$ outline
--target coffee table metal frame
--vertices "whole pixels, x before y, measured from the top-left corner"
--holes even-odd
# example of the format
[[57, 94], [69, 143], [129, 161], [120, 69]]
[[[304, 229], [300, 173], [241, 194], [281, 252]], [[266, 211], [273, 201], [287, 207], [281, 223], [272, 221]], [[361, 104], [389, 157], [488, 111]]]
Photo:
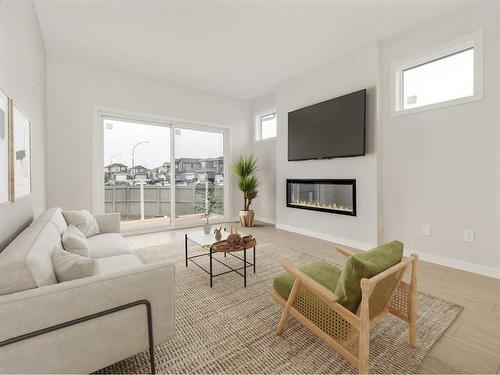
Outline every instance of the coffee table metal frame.
[[[247, 261], [247, 249], [239, 250], [237, 251], [243, 251], [243, 258], [236, 255], [231, 252], [219, 251], [215, 252], [210, 247], [207, 253], [189, 256], [188, 253], [188, 240], [194, 243], [204, 249], [204, 247], [190, 239], [186, 233], [185, 236], [185, 266], [188, 267], [188, 261], [190, 261], [210, 275], [210, 287], [213, 287], [213, 278], [234, 272], [243, 277], [244, 281], [244, 288], [247, 284], [247, 266], [252, 266], [254, 274], [256, 271], [256, 265], [255, 258], [256, 246], [253, 247], [253, 262]], [[228, 254], [235, 258], [243, 261], [243, 267], [234, 268], [213, 256], [216, 253], [224, 253], [224, 258], [226, 258]], [[228, 271], [222, 272], [215, 274], [213, 272], [213, 262], [214, 260], [229, 269]], [[206, 269], [194, 260], [195, 258], [207, 256], [209, 257], [209, 270]], [[243, 269], [243, 273], [239, 272]]]

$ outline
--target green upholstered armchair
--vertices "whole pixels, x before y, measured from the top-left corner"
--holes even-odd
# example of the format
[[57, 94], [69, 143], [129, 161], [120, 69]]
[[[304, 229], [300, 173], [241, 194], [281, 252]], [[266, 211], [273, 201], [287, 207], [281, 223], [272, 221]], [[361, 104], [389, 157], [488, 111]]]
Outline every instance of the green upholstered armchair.
[[[403, 258], [403, 244], [395, 240], [363, 253], [356, 254], [340, 246], [336, 246], [336, 250], [348, 257], [345, 267], [341, 270], [332, 265], [322, 262], [311, 264], [297, 269], [284, 262], [283, 266], [287, 272], [274, 278], [272, 294], [275, 300], [284, 307], [277, 329], [278, 335], [283, 332], [288, 316], [292, 316], [339, 353], [362, 373], [369, 373], [369, 332], [370, 326], [390, 313], [408, 323], [410, 346], [416, 346], [416, 276], [417, 256], [413, 253], [410, 258]], [[402, 280], [406, 270], [412, 270], [409, 283]]]

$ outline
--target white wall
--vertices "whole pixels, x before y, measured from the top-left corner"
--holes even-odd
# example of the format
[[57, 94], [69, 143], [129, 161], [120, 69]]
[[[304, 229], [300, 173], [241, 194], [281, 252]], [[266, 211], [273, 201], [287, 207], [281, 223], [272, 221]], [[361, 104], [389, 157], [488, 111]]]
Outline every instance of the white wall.
[[[276, 97], [278, 116], [278, 137], [276, 145], [276, 168], [277, 174], [276, 189], [276, 207], [277, 227], [307, 234], [361, 248], [368, 248], [377, 243], [377, 162], [375, 153], [376, 133], [376, 108], [377, 46], [373, 44], [301, 76], [288, 81], [278, 87]], [[287, 162], [287, 112], [358, 90], [367, 88], [367, 152], [365, 156], [359, 157], [291, 162]], [[357, 180], [357, 217], [290, 208], [286, 208], [285, 191], [287, 178], [329, 178], [348, 179], [353, 178]]]
[[3, 0], [0, 4], [0, 87], [6, 94], [13, 99], [14, 103], [31, 122], [32, 126], [32, 195], [28, 198], [0, 207], [0, 251], [4, 248], [23, 228], [31, 222], [32, 218], [44, 210], [46, 203], [45, 174], [45, 88], [46, 84], [45, 69], [45, 52], [34, 4], [30, 1]]
[[[190, 89], [181, 86], [122, 73], [80, 65], [72, 61], [67, 61], [49, 56], [47, 70], [48, 85], [47, 94], [48, 128], [47, 176], [48, 186], [48, 206], [60, 206], [67, 209], [92, 209], [92, 160], [94, 107], [101, 107], [156, 116], [170, 117], [231, 127], [230, 143], [232, 154], [248, 151], [251, 128], [249, 124], [250, 103]], [[239, 198], [238, 192], [233, 189], [232, 199]], [[236, 216], [237, 208], [228, 213]]]
[[[383, 88], [382, 92], [383, 124], [383, 200], [384, 238], [388, 240], [396, 238], [404, 242], [407, 248], [423, 253], [423, 258], [451, 266], [492, 275], [500, 276], [500, 205], [500, 104], [500, 38], [499, 7], [492, 2], [488, 8], [476, 7], [474, 11], [451, 16], [412, 32], [384, 42], [381, 47]], [[480, 29], [484, 29], [484, 97], [482, 101], [396, 117], [389, 117], [389, 76], [391, 63], [413, 55]], [[473, 229], [476, 233], [476, 241], [471, 244], [463, 241], [463, 229]], [[424, 238], [421, 234], [423, 224], [430, 224], [432, 236]]]
[[256, 125], [257, 117], [271, 110], [276, 110], [276, 100], [275, 93], [272, 93], [255, 99], [252, 103], [251, 125], [253, 126], [252, 138], [253, 146], [253, 152], [259, 163], [259, 169], [258, 173], [260, 184], [258, 195], [252, 204], [252, 208], [256, 213], [256, 219], [270, 223], [275, 223], [276, 215], [276, 139], [269, 139], [260, 141], [256, 141]]

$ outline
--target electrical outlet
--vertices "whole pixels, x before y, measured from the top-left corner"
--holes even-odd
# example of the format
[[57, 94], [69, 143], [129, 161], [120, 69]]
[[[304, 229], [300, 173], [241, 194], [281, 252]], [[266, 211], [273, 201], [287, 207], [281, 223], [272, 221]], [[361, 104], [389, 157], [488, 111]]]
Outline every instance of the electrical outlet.
[[475, 232], [472, 230], [464, 230], [464, 241], [467, 242], [474, 242], [475, 240]]
[[422, 225], [422, 234], [423, 236], [430, 237], [431, 235], [431, 228], [430, 224], [426, 224]]

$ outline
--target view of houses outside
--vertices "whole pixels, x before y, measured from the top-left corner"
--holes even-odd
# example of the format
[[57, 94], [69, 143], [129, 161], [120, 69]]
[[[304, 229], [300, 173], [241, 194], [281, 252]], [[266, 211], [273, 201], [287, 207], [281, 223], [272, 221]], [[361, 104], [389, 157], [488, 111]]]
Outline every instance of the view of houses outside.
[[[138, 220], [141, 216], [141, 183], [144, 190], [144, 218], [169, 218], [171, 214], [171, 172], [170, 127], [142, 124], [112, 120], [106, 120], [104, 126], [104, 172], [105, 212], [120, 212], [123, 220]], [[197, 219], [203, 216], [205, 203], [205, 193], [207, 184], [211, 183], [215, 185], [216, 196], [219, 203], [215, 214], [223, 214], [224, 163], [223, 152], [223, 134], [219, 133], [177, 128], [173, 131], [175, 135], [175, 218]]]

